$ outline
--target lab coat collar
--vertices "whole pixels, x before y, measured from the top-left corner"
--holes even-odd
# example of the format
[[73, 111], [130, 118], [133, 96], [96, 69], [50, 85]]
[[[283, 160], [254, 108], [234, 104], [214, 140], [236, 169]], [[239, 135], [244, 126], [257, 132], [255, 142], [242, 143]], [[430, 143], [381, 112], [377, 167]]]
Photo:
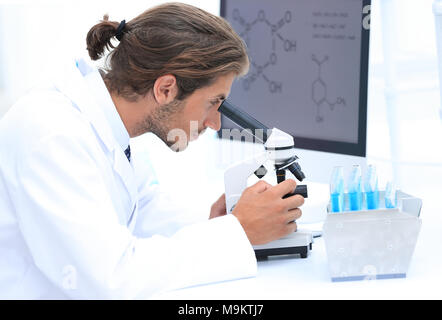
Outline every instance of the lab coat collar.
[[128, 146], [130, 138], [126, 128], [116, 108], [101, 76], [97, 68], [89, 69], [84, 73], [80, 67], [82, 65], [77, 61], [77, 67], [83, 75], [84, 78], [90, 91], [93, 95], [98, 105], [102, 110], [111, 129], [113, 135], [124, 152]]
[[82, 59], [81, 59], [70, 62], [59, 69], [53, 77], [55, 88], [73, 102], [74, 106], [88, 118], [95, 129], [97, 134], [103, 143], [110, 152], [114, 151], [116, 144], [109, 125], [106, 120], [103, 111], [98, 107], [96, 102], [91, 94], [83, 77], [83, 73], [91, 72], [92, 68]]
[[54, 85], [57, 90], [68, 98], [79, 111], [83, 113], [90, 122], [94, 129], [97, 136], [106, 148], [113, 156], [113, 167], [120, 177], [130, 195], [133, 202], [137, 202], [137, 192], [133, 168], [127, 159], [125, 154], [112, 132], [111, 126], [108, 122], [102, 108], [98, 106], [93, 94], [91, 94], [83, 75], [93, 71], [93, 67], [89, 66], [82, 58], [71, 62], [59, 69], [54, 76]]

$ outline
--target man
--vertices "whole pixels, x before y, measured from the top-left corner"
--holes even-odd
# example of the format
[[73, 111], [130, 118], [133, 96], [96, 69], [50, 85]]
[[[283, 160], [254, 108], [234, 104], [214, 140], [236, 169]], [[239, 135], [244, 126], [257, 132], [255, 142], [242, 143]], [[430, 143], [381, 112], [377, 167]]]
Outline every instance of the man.
[[[103, 56], [106, 48], [113, 48], [108, 57], [109, 66], [104, 70], [95, 70], [84, 60], [78, 60], [61, 70], [49, 84], [34, 90], [12, 107], [0, 122], [0, 296], [8, 298], [127, 298], [148, 297], [159, 291], [205, 283], [256, 275], [256, 262], [251, 245], [266, 243], [294, 231], [303, 201], [301, 196], [281, 199], [296, 186], [292, 179], [273, 187], [262, 181], [244, 191], [232, 214], [226, 215], [223, 195], [212, 207], [208, 221], [179, 228], [173, 222], [179, 211], [170, 210], [167, 200], [142, 167], [138, 166], [130, 153], [129, 139], [151, 131], [177, 152], [183, 150], [189, 141], [197, 137], [189, 129], [189, 121], [197, 121], [199, 133], [208, 127], [218, 131], [220, 127], [220, 115], [217, 109], [229, 93], [233, 80], [247, 71], [248, 61], [244, 43], [223, 19], [188, 5], [169, 3], [149, 10], [129, 22], [111, 22], [106, 18], [91, 29], [87, 36], [87, 50], [94, 61]], [[175, 129], [185, 132], [185, 138], [168, 134]], [[161, 229], [172, 226], [175, 231], [166, 237]], [[120, 42], [115, 46], [112, 41], [115, 37]]]

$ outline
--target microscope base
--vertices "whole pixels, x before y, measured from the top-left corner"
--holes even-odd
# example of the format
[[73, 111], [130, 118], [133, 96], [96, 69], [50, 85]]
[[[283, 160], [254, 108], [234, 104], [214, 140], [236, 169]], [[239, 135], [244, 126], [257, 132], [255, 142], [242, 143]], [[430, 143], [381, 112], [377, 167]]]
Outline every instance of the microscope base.
[[292, 234], [264, 245], [257, 245], [253, 247], [254, 249], [257, 260], [262, 260], [266, 259], [270, 256], [284, 255], [293, 254], [299, 254], [301, 258], [307, 258], [309, 253], [312, 249], [313, 238], [311, 231], [305, 231], [299, 230]]

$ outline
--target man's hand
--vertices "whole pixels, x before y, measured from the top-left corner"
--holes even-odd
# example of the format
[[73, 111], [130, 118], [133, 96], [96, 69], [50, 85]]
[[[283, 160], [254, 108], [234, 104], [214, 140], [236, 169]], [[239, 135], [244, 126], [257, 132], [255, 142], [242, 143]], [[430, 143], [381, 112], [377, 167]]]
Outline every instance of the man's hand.
[[225, 198], [225, 194], [224, 194], [212, 205], [210, 214], [209, 219], [210, 219], [222, 216], [226, 214], [226, 207]]
[[232, 212], [240, 222], [248, 238], [252, 245], [264, 244], [282, 237], [295, 231], [297, 227], [294, 221], [300, 218], [302, 213], [299, 208], [304, 202], [304, 198], [299, 195], [292, 196], [282, 200], [282, 197], [295, 189], [296, 181], [289, 179], [277, 185], [273, 186], [263, 181], [260, 181], [254, 185], [246, 189], [243, 193]]

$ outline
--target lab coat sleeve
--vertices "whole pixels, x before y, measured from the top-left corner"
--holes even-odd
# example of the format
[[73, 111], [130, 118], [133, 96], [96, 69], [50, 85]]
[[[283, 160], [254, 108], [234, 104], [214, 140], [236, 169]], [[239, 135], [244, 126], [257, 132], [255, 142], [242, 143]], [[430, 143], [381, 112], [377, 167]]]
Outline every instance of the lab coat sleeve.
[[137, 236], [142, 237], [148, 237], [156, 234], [160, 234], [166, 236], [171, 236], [183, 227], [200, 221], [209, 219], [210, 208], [206, 208], [206, 212], [202, 212], [198, 205], [191, 208], [188, 204], [176, 200], [168, 191], [164, 190], [159, 184], [151, 185], [146, 184], [139, 192], [138, 209], [138, 213], [133, 233]]
[[[201, 206], [195, 205], [191, 206], [188, 202], [180, 200], [168, 191], [164, 190], [158, 180], [149, 158], [144, 154], [136, 154], [140, 157], [134, 157], [132, 161], [137, 179], [138, 191], [138, 213], [133, 233], [140, 237], [148, 237], [157, 234], [170, 236], [177, 232], [180, 228], [209, 218], [210, 208], [201, 208]], [[189, 190], [185, 190], [181, 192], [189, 192]]]
[[96, 145], [84, 139], [63, 134], [57, 134], [45, 138], [19, 158], [16, 169], [16, 184], [11, 193], [21, 231], [36, 265], [51, 282], [70, 297], [83, 299], [96, 298], [144, 298], [165, 290], [211, 282], [252, 276], [256, 275], [256, 261], [253, 250], [241, 226], [233, 215], [218, 218], [185, 227], [170, 237], [155, 235], [148, 238], [136, 238], [125, 225], [121, 225], [100, 171]]

